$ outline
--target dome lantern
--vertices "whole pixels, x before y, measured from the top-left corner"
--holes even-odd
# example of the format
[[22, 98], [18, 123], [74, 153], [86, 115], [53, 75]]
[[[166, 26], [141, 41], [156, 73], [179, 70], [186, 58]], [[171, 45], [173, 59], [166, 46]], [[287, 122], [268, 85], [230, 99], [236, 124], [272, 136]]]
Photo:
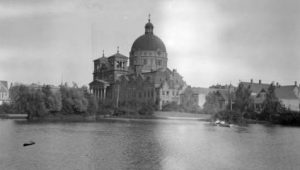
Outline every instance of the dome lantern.
[[152, 19], [150, 19], [151, 15], [149, 13], [148, 18], [148, 23], [146, 23], [145, 28], [145, 34], [153, 34], [153, 29], [154, 27], [150, 20]]

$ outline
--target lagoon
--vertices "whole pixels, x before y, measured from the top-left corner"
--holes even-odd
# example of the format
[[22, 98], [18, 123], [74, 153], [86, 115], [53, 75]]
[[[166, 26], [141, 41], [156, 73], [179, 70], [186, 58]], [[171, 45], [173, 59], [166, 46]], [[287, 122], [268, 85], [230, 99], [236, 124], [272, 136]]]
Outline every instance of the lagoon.
[[[101, 169], [109, 169], [113, 170], [120, 169], [137, 170], [144, 169], [167, 170], [229, 169], [231, 169], [300, 169], [300, 127], [286, 127], [275, 125], [252, 124], [245, 127], [235, 126], [228, 128], [210, 126], [207, 122], [194, 120], [158, 119], [133, 119], [103, 120], [96, 122], [51, 122], [47, 123], [38, 122], [32, 123], [22, 120], [0, 119], [0, 169], [17, 170], [47, 170], [60, 169], [75, 170], [88, 169], [92, 170]], [[23, 143], [33, 140], [35, 145], [23, 147]]]

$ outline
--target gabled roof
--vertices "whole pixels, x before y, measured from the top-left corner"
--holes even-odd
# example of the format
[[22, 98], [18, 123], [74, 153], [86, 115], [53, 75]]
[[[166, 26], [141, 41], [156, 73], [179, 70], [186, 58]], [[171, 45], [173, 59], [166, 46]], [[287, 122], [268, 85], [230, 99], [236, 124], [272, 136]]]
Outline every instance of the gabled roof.
[[246, 88], [250, 87], [251, 92], [256, 93], [256, 94], [262, 91], [262, 89], [268, 90], [267, 89], [269, 88], [270, 84], [258, 83], [245, 82], [241, 82], [242, 85], [243, 83], [244, 87], [248, 87]]
[[4, 87], [8, 88], [8, 82], [6, 81], [0, 80], [0, 84], [4, 85]]
[[297, 95], [296, 93], [295, 95], [295, 88], [299, 88], [293, 85], [288, 85], [290, 86], [280, 86], [275, 88], [275, 93], [276, 97], [278, 97], [280, 99], [299, 99]]
[[3, 93], [8, 93], [9, 90], [8, 89], [5, 85], [5, 83], [4, 85], [1, 81], [0, 83], [0, 92]]

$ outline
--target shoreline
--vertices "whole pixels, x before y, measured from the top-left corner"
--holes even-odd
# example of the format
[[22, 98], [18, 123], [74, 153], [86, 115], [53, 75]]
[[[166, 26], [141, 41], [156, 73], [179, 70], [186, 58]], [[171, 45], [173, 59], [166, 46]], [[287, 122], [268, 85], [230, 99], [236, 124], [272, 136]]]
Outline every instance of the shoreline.
[[156, 112], [152, 115], [122, 115], [118, 116], [104, 115], [92, 115], [88, 116], [84, 115], [62, 115], [64, 114], [50, 115], [45, 117], [41, 117], [41, 118], [36, 117], [30, 120], [27, 119], [27, 115], [17, 114], [0, 114], [0, 119], [19, 119], [26, 120], [30, 122], [95, 122], [105, 120], [184, 120], [199, 121], [203, 121], [207, 122], [210, 121], [210, 117], [207, 117], [210, 115], [201, 114], [187, 113], [165, 112]]
[[[51, 115], [44, 117], [40, 118], [36, 117], [33, 119], [29, 120], [27, 119], [27, 115], [21, 114], [0, 114], [0, 119], [24, 120], [26, 120], [29, 122], [96, 122], [106, 120], [122, 120], [126, 121], [133, 120], [183, 120], [194, 121], [211, 122], [211, 115], [203, 114], [188, 113], [180, 112], [168, 112], [158, 111], [151, 115], [122, 115], [118, 116], [104, 115], [88, 115], [90, 116], [82, 115], [62, 115], [64, 114]], [[273, 122], [248, 119], [244, 119], [247, 125], [248, 124], [273, 124], [271, 123]]]

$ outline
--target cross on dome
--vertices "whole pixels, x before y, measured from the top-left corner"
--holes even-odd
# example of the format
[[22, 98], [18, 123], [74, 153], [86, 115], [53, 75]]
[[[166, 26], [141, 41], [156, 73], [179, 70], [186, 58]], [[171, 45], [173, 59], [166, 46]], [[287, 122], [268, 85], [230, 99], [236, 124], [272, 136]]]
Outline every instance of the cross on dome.
[[151, 14], [149, 12], [148, 17], [148, 22], [152, 21], [151, 20]]

